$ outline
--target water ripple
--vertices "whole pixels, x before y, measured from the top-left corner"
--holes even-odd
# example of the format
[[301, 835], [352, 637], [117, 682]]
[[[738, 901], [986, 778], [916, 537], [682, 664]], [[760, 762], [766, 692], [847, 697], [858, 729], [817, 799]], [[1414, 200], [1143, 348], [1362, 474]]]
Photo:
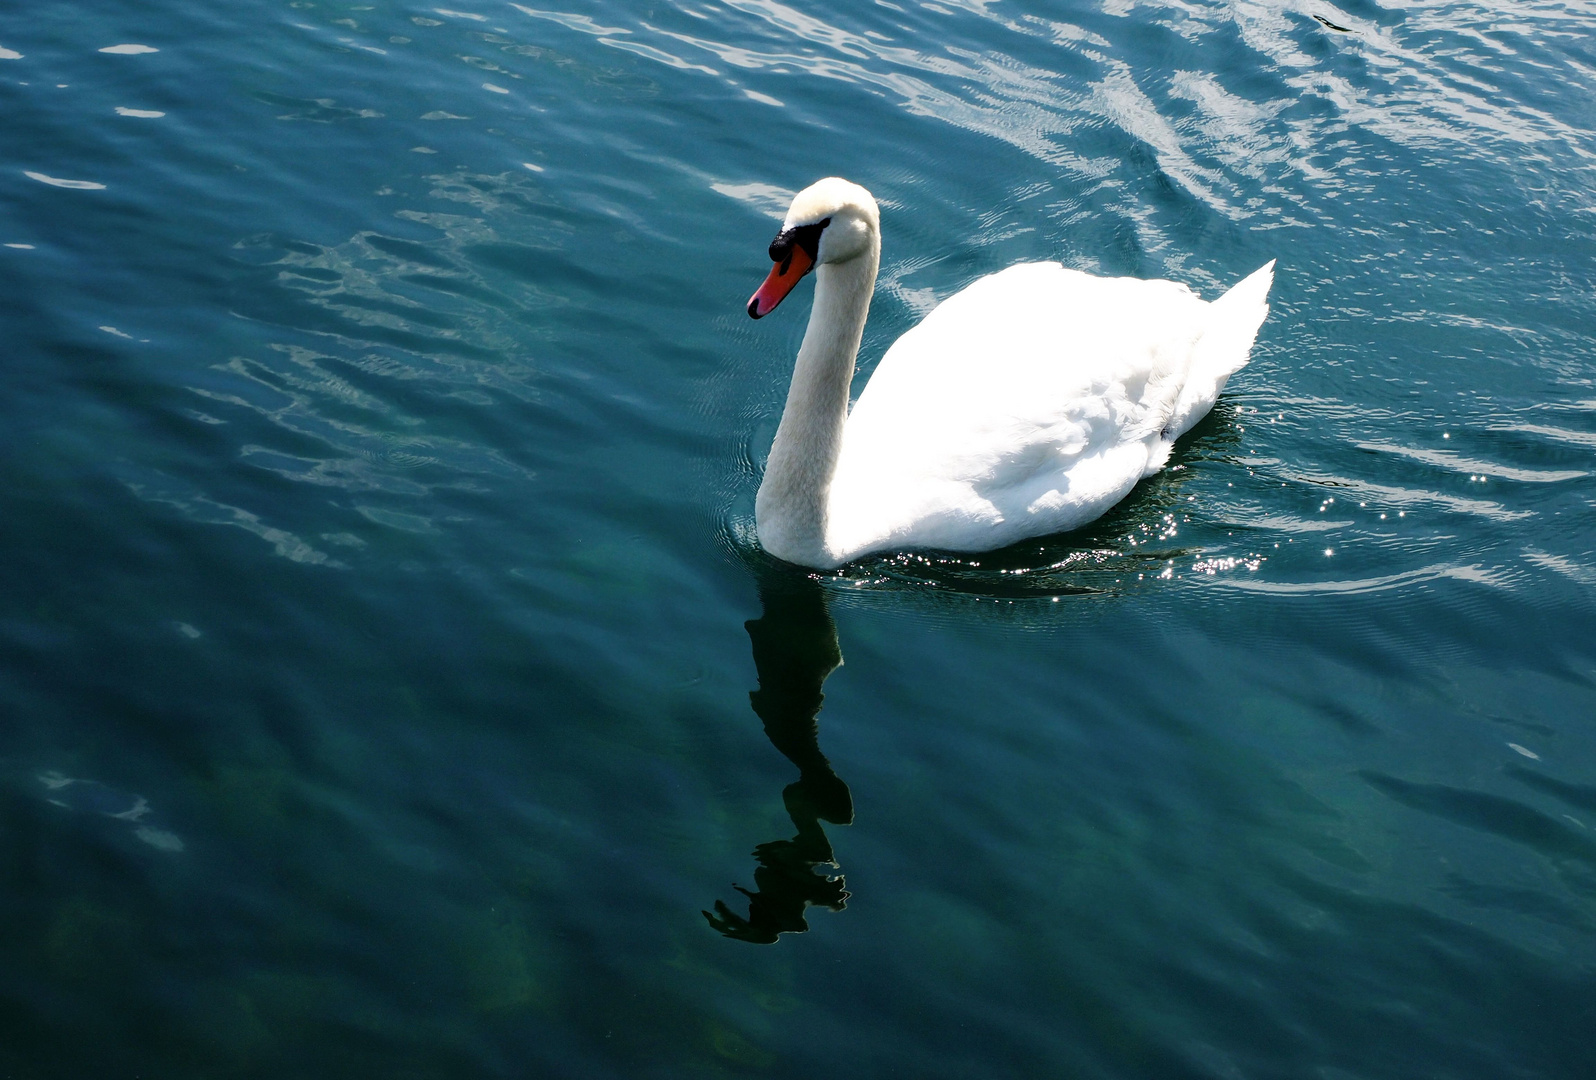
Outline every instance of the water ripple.
[[[1452, 472], [1494, 477], [1526, 483], [1556, 483], [1587, 477], [1589, 473], [1582, 470], [1536, 470], [1517, 468], [1467, 457], [1455, 453], [1402, 446], [1381, 442], [1361, 442], [1356, 444], [1359, 449], [1393, 454], [1444, 468]], [[1533, 428], [1516, 428], [1515, 430], [1537, 430]]]
[[140, 499], [169, 506], [177, 510], [190, 521], [238, 528], [261, 538], [272, 546], [273, 553], [292, 562], [342, 569], [347, 565], [317, 549], [290, 531], [267, 524], [257, 513], [218, 501], [196, 491], [185, 489], [164, 478], [125, 481], [129, 490]]
[[1512, 574], [1502, 569], [1479, 566], [1435, 565], [1416, 570], [1356, 580], [1326, 580], [1303, 582], [1286, 582], [1259, 580], [1242, 577], [1225, 577], [1218, 580], [1227, 587], [1245, 591], [1285, 595], [1308, 594], [1353, 594], [1379, 592], [1442, 579], [1453, 579], [1495, 587], [1507, 587], [1512, 580]]
[[[772, 0], [346, 5], [156, 2], [126, 26], [76, 1], [34, 7], [5, 40], [8, 260], [0, 633], [0, 850], [49, 857], [12, 883], [0, 987], [38, 1030], [34, 1045], [0, 1045], [0, 1074], [27, 1073], [47, 1043], [62, 1074], [304, 1072], [355, 1025], [365, 1072], [673, 1076], [800, 1071], [819, 1038], [863, 1074], [966, 1075], [1583, 1075], [1596, 912], [1591, 665], [1596, 599], [1591, 270], [1596, 74], [1586, 1], [1365, 3], [1125, 0], [1046, 7], [994, 0], [828, 5]], [[889, 553], [815, 580], [760, 553], [751, 509], [811, 295], [756, 325], [742, 311], [790, 193], [826, 172], [858, 178], [881, 199], [885, 248], [856, 390], [891, 341], [964, 284], [1021, 260], [1184, 281], [1208, 296], [1278, 256], [1273, 308], [1250, 362], [1161, 472], [1088, 529], [983, 554]], [[858, 902], [760, 957], [728, 948], [696, 915], [718, 882], [778, 897], [768, 824], [791, 817], [804, 841], [821, 759], [853, 786], [860, 828], [829, 831]], [[836, 625], [781, 609], [789, 584], [830, 602]], [[96, 51], [159, 30], [156, 56]], [[840, 649], [848, 658], [819, 692], [811, 661]], [[767, 638], [742, 628], [768, 602]]]

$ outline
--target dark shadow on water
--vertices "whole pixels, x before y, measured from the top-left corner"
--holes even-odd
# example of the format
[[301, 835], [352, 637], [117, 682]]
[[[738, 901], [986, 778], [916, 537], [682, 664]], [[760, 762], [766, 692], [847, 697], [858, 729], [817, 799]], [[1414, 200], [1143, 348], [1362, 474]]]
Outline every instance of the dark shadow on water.
[[783, 802], [797, 833], [790, 839], [773, 840], [755, 847], [754, 890], [733, 886], [749, 900], [749, 914], [744, 918], [719, 899], [705, 917], [714, 928], [727, 937], [760, 944], [774, 943], [781, 934], [807, 931], [805, 912], [811, 904], [842, 911], [849, 896], [838, 868], [821, 822], [847, 826], [854, 819], [851, 793], [818, 748], [818, 716], [823, 702], [822, 683], [842, 661], [834, 624], [827, 610], [825, 592], [817, 580], [790, 567], [765, 567], [759, 584], [764, 613], [747, 624], [760, 687], [750, 693], [751, 704], [773, 745], [799, 769], [799, 778], [783, 790]]
[[[746, 918], [719, 899], [703, 916], [724, 936], [765, 944], [776, 942], [780, 934], [807, 931], [806, 911], [813, 904], [841, 912], [849, 896], [821, 823], [852, 824], [852, 795], [818, 747], [818, 723], [824, 681], [842, 661], [834, 624], [827, 609], [827, 585], [866, 583], [873, 588], [905, 587], [925, 595], [1025, 601], [1113, 595], [1119, 589], [1114, 579], [1142, 575], [1155, 578], [1171, 561], [1193, 553], [1159, 532], [1182, 512], [1181, 492], [1190, 465], [1233, 452], [1239, 441], [1233, 414], [1223, 402], [1179, 444], [1168, 466], [1099, 520], [1075, 532], [1028, 540], [997, 551], [980, 553], [890, 552], [865, 558], [820, 576], [780, 562], [755, 549], [741, 549], [758, 581], [763, 614], [747, 624], [760, 685], [749, 697], [771, 743], [799, 769], [799, 779], [783, 790], [783, 802], [797, 833], [790, 839], [774, 840], [755, 847], [754, 889], [734, 886], [749, 902]], [[1135, 534], [1136, 542], [1127, 546], [1125, 534]]]

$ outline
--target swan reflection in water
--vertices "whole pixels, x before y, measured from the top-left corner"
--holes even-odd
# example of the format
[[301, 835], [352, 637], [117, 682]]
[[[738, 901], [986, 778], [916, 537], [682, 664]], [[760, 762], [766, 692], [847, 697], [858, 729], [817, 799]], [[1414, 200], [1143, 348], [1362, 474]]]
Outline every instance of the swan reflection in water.
[[853, 819], [852, 795], [818, 747], [818, 715], [823, 701], [822, 684], [843, 659], [822, 586], [809, 576], [773, 568], [761, 580], [762, 616], [746, 623], [760, 686], [749, 698], [773, 745], [799, 769], [799, 778], [783, 790], [783, 802], [797, 833], [790, 839], [777, 839], [755, 847], [754, 891], [735, 886], [750, 902], [746, 919], [717, 899], [714, 912], [702, 912], [711, 925], [725, 936], [761, 944], [774, 943], [780, 934], [806, 931], [805, 911], [811, 904], [841, 911], [849, 896], [821, 822], [847, 826]]

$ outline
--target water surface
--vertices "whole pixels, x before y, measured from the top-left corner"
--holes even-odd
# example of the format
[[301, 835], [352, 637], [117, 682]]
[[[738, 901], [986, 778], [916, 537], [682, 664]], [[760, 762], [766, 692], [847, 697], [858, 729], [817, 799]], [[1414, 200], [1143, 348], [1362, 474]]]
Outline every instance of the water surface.
[[[604, 1076], [1581, 1077], [1596, 1017], [1596, 183], [1596, 9], [1587, 3], [793, 3], [741, 0], [622, 4], [66, 3], [0, 15], [0, 326], [0, 1073], [10, 1076]], [[1091, 528], [983, 556], [883, 555], [815, 579], [762, 557], [752, 539], [752, 501], [803, 325], [808, 288], [757, 325], [743, 311], [790, 192], [831, 173], [866, 184], [882, 202], [885, 253], [856, 388], [890, 341], [972, 279], [1026, 259], [1186, 282], [1209, 298], [1272, 257], [1280, 269], [1253, 360], [1163, 471]]]

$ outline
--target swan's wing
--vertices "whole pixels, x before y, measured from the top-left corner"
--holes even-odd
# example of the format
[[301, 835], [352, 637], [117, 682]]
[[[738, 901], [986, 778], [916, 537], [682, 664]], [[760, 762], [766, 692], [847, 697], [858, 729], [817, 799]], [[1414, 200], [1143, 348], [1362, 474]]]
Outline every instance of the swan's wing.
[[[978, 281], [945, 302], [889, 348], [849, 417], [831, 496], [829, 530], [839, 548], [859, 551], [899, 544], [975, 547], [981, 530], [1036, 532], [1069, 528], [1103, 512], [1168, 452], [1162, 436], [1176, 414], [1211, 309], [1183, 285], [1165, 281], [1099, 278], [1046, 263], [1018, 265]], [[1046, 518], [1045, 529], [1022, 519]]]

